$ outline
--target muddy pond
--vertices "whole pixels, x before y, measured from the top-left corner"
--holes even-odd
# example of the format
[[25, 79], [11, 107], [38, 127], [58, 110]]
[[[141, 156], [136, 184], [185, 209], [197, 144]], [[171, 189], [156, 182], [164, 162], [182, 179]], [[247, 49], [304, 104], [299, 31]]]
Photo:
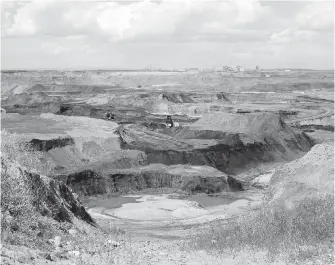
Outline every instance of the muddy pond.
[[118, 196], [106, 198], [86, 197], [81, 200], [87, 210], [100, 226], [104, 229], [111, 229], [111, 227], [125, 229], [137, 238], [156, 239], [162, 238], [166, 239], [171, 238], [184, 237], [188, 235], [189, 230], [201, 224], [208, 223], [219, 219], [223, 219], [252, 210], [258, 205], [261, 200], [261, 195], [257, 193], [244, 193], [242, 194], [231, 194], [227, 196], [216, 197], [203, 194], [191, 195], [183, 195], [175, 193], [167, 194], [157, 194], [153, 195], [147, 194]]

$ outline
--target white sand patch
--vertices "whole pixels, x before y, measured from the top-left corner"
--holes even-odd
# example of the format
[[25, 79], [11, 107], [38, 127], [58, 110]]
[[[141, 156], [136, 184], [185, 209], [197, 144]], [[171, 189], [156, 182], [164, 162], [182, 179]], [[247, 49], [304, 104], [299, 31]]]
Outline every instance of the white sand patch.
[[252, 186], [257, 187], [263, 188], [267, 187], [273, 174], [274, 174], [275, 170], [272, 170], [268, 172], [257, 177], [251, 182]]
[[[98, 208], [98, 207], [88, 211], [93, 214], [94, 218], [101, 219], [109, 219], [110, 216], [119, 220], [123, 219], [128, 222], [135, 221], [137, 225], [142, 225], [151, 227], [189, 225], [202, 224], [221, 219], [225, 219], [235, 215], [239, 215], [258, 207], [261, 202], [261, 198], [258, 193], [253, 195], [253, 201], [242, 199], [236, 201], [230, 204], [201, 208], [197, 202], [178, 199], [180, 195], [176, 194], [148, 195], [128, 195], [123, 197], [136, 198], [137, 203], [125, 203], [119, 208], [107, 209], [102, 207]], [[104, 215], [108, 216], [105, 218], [102, 216]]]
[[124, 204], [121, 208], [105, 210], [104, 213], [120, 218], [126, 219], [139, 220], [170, 220], [177, 219], [192, 218], [207, 215], [208, 211], [204, 209], [200, 208], [197, 202], [174, 199], [169, 199], [167, 195], [161, 195], [157, 196], [153, 195], [145, 195], [138, 199], [139, 203], [130, 203]]

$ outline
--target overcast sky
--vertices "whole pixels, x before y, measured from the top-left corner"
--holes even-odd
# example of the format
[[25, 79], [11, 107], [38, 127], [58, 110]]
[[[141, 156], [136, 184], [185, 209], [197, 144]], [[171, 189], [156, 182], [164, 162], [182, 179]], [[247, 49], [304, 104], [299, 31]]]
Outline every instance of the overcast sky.
[[1, 59], [3, 69], [25, 69], [70, 68], [74, 69], [91, 68], [142, 68], [150, 65], [161, 68], [207, 67], [227, 65], [239, 65], [253, 68], [257, 65], [263, 68], [299, 68], [334, 69], [334, 1], [269, 1], [247, 0], [206, 0], [114, 1], [61, 1], [41, 0], [24, 2], [12, 1], [2, 2]]

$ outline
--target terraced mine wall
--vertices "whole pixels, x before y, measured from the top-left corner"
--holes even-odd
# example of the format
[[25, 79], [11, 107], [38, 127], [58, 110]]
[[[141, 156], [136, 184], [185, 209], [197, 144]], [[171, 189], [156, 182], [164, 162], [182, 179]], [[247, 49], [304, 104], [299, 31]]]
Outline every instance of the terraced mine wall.
[[[107, 194], [152, 188], [170, 188], [181, 189], [191, 192], [205, 192], [210, 193], [225, 190], [242, 190], [244, 185], [232, 176], [244, 170], [248, 166], [254, 166], [260, 163], [276, 161], [288, 161], [294, 159], [298, 154], [308, 151], [314, 143], [306, 134], [299, 130], [293, 129], [284, 123], [278, 114], [215, 114], [202, 118], [191, 125], [172, 130], [168, 134], [166, 130], [150, 130], [145, 126], [139, 124], [117, 125], [109, 132], [119, 144], [111, 146], [109, 157], [99, 156], [98, 160], [81, 163], [82, 158], [88, 158], [98, 152], [106, 150], [93, 141], [98, 141], [92, 133], [92, 138], [84, 139], [89, 143], [86, 149], [84, 142], [80, 145], [71, 138], [64, 138], [45, 140], [34, 139], [30, 142], [36, 150], [43, 151], [56, 163], [65, 168], [54, 173], [55, 178], [63, 181], [75, 191], [84, 195]], [[184, 168], [180, 168], [176, 171], [171, 170], [176, 166], [197, 166], [190, 175]], [[79, 163], [74, 168], [64, 162], [67, 155]], [[200, 173], [207, 167], [219, 172], [210, 172]], [[53, 115], [60, 121], [65, 118], [64, 116]], [[109, 127], [109, 122], [99, 120], [103, 125]], [[152, 165], [162, 164], [158, 169]], [[67, 117], [72, 121], [75, 121], [75, 117]], [[113, 130], [117, 130], [118, 137]], [[143, 170], [143, 166], [149, 166]]]
[[[148, 163], [161, 163], [167, 165], [187, 164], [194, 165], [205, 165], [213, 167], [223, 172], [229, 173], [233, 173], [234, 169], [251, 162], [267, 162], [271, 161], [275, 158], [268, 152], [270, 149], [261, 143], [257, 144], [257, 143], [241, 147], [237, 147], [236, 149], [226, 145], [221, 145], [213, 146], [207, 149], [197, 149], [188, 151], [166, 150], [155, 150], [146, 148], [142, 149], [146, 154]], [[125, 149], [138, 149], [126, 144], [121, 144], [121, 147]]]
[[[223, 172], [230, 174], [236, 173], [236, 170], [242, 169], [249, 164], [255, 164], [281, 160], [290, 160], [290, 157], [285, 157], [279, 150], [284, 151], [282, 146], [280, 144], [268, 145], [261, 143], [254, 143], [236, 147], [224, 145], [219, 145], [213, 146], [207, 149], [199, 149], [188, 151], [164, 150], [142, 149], [146, 154], [148, 163], [161, 163], [167, 165], [187, 164], [194, 165], [204, 165], [211, 166]], [[313, 141], [305, 133], [304, 136], [297, 135], [304, 143], [304, 148], [294, 140], [286, 142], [294, 150], [300, 152], [308, 151], [313, 144]], [[120, 146], [125, 149], [138, 149], [124, 143]]]
[[243, 185], [239, 180], [212, 167], [206, 166], [196, 166], [181, 164], [168, 166], [163, 164], [149, 164], [120, 169], [112, 168], [103, 172], [99, 171], [95, 168], [88, 168], [84, 170], [79, 170], [70, 174], [64, 175], [58, 175], [57, 179], [64, 181], [68, 185], [77, 193], [83, 195], [111, 194], [127, 192], [137, 190], [142, 190], [148, 188], [160, 189], [161, 188], [171, 188], [186, 191], [190, 193], [212, 193], [226, 191], [243, 190]]
[[183, 176], [182, 173], [178, 175], [173, 175], [168, 173], [152, 172], [133, 172], [129, 173], [125, 172], [117, 172], [104, 176], [100, 175], [93, 171], [88, 170], [86, 171], [79, 172], [66, 176], [58, 176], [57, 178], [64, 181], [69, 186], [77, 193], [83, 195], [112, 194], [118, 192], [127, 192], [137, 190], [142, 190], [148, 188], [172, 188], [179, 189], [190, 192], [202, 192], [211, 193], [234, 189], [237, 190], [243, 190], [242, 185], [232, 177], [229, 178], [229, 184], [226, 177], [214, 177], [192, 176]]
[[[235, 133], [231, 131], [229, 132], [210, 130], [201, 126], [192, 128], [192, 126], [175, 130], [168, 134], [164, 134], [159, 131], [152, 132], [147, 130], [142, 127], [133, 125], [119, 127], [118, 131], [121, 141], [121, 148], [126, 149], [134, 149], [146, 152], [148, 163], [161, 163], [167, 165], [185, 164], [196, 165], [208, 165], [228, 174], [234, 174], [248, 166], [266, 162], [277, 161], [289, 161], [297, 157], [298, 153], [307, 152], [314, 144], [313, 140], [302, 131], [293, 129], [284, 124], [282, 120], [278, 119], [278, 115], [266, 114], [266, 120], [275, 123], [270, 125], [261, 122], [260, 125], [253, 125], [252, 121], [248, 120], [250, 124], [241, 129], [236, 127]], [[250, 115], [246, 118], [258, 118], [262, 119], [262, 115], [254, 114], [237, 114], [240, 115]], [[225, 118], [234, 119], [237, 115], [227, 114]], [[272, 131], [266, 132], [266, 128], [276, 128]], [[261, 134], [257, 132], [259, 126], [261, 126]], [[250, 130], [242, 132], [246, 129]]]

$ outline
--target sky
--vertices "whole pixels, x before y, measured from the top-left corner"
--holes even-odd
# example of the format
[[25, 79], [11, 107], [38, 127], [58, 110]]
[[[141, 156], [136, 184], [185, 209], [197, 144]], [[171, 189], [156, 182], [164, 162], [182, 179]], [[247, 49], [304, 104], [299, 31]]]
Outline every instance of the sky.
[[1, 2], [1, 69], [8, 69], [135, 69], [147, 67], [170, 69], [182, 69], [188, 67], [208, 68], [226, 65], [239, 65], [246, 68], [255, 68], [257, 64], [262, 68], [287, 68], [334, 69], [334, 1], [285, 1], [233, 0], [173, 0], [143, 1], [137, 0], [99, 1], [83, 0], [62, 1], [58, 0], [12, 1]]

